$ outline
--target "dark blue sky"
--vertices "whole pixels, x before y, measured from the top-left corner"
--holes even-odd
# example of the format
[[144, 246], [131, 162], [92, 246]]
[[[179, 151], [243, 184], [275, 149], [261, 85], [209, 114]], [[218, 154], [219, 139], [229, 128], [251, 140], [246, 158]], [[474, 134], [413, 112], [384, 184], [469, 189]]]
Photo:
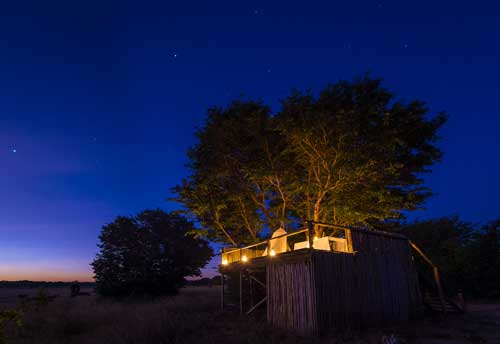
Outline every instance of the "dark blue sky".
[[202, 123], [207, 107], [225, 104], [241, 95], [261, 99], [275, 108], [292, 88], [319, 90], [328, 83], [369, 73], [384, 80], [385, 85], [403, 100], [420, 99], [426, 101], [433, 112], [444, 110], [451, 116], [442, 133], [444, 160], [426, 180], [437, 195], [427, 202], [427, 209], [410, 216], [422, 218], [458, 214], [465, 220], [479, 222], [499, 217], [500, 171], [500, 112], [498, 104], [500, 97], [500, 6], [493, 2], [421, 1], [326, 1], [322, 2], [260, 1], [137, 2], [113, 1], [13, 1], [0, 9], [0, 279], [89, 279], [91, 275], [89, 264], [95, 254], [99, 227], [120, 214], [132, 214], [146, 208], [174, 209], [177, 205], [167, 203], [168, 191], [186, 175], [185, 152], [193, 142], [193, 129]]

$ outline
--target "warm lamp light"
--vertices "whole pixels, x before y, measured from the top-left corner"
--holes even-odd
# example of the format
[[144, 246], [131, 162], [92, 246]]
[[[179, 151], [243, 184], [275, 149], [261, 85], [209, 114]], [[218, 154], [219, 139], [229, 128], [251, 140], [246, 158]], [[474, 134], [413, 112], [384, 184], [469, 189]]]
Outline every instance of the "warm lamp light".
[[319, 237], [315, 236], [313, 238], [314, 241], [318, 240], [318, 238]]
[[228, 260], [227, 259], [223, 259], [222, 261], [222, 265], [228, 265]]
[[247, 256], [245, 255], [243, 255], [241, 259], [243, 262], [247, 262], [248, 260]]
[[275, 253], [274, 249], [271, 249], [270, 251], [270, 255], [271, 257], [276, 255], [276, 251]]

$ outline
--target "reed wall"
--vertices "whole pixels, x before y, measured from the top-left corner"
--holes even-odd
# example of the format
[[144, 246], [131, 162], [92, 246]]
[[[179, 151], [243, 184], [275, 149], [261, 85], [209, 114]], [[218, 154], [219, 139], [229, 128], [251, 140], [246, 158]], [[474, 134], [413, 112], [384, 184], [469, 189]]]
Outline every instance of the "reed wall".
[[339, 253], [316, 251], [310, 251], [310, 255], [302, 255], [300, 261], [274, 262], [267, 266], [268, 321], [275, 326], [290, 329], [305, 334], [317, 334], [323, 332], [342, 332], [406, 321], [421, 314], [422, 310], [422, 302], [418, 284], [418, 280], [408, 245], [408, 241], [400, 238], [366, 234], [353, 232], [352, 245], [356, 253]]
[[297, 261], [280, 263], [272, 263], [267, 266], [267, 312], [268, 322], [275, 326], [282, 328], [292, 329], [300, 333], [306, 334], [315, 333], [317, 328], [317, 309], [312, 261], [310, 255], [303, 256], [301, 261]]

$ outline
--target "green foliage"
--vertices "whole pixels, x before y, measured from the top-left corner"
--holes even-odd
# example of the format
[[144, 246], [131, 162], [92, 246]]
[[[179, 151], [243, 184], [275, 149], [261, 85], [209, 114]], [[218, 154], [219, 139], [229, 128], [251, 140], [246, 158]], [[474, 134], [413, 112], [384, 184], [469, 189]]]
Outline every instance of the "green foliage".
[[37, 290], [37, 292], [33, 299], [35, 305], [35, 309], [38, 310], [43, 308], [47, 306], [48, 305], [50, 300], [48, 294], [45, 289], [41, 288]]
[[103, 226], [100, 238], [100, 252], [92, 263], [95, 275], [97, 292], [104, 296], [122, 297], [127, 296], [158, 295], [175, 293], [185, 282], [185, 277], [189, 276], [200, 275], [200, 270], [209, 260], [213, 253], [207, 241], [193, 236], [194, 225], [182, 216], [157, 210], [146, 210], [133, 217], [117, 217], [113, 223]]
[[13, 325], [18, 327], [22, 326], [23, 322], [23, 315], [21, 311], [15, 310], [0, 310], [0, 344], [7, 344], [7, 336], [5, 332], [7, 325]]
[[441, 152], [435, 145], [438, 129], [446, 122], [443, 113], [433, 117], [428, 116], [428, 110], [422, 102], [416, 101], [405, 104], [394, 100], [394, 95], [382, 87], [379, 80], [364, 78], [349, 82], [343, 81], [327, 87], [316, 97], [308, 93], [295, 92], [282, 102], [281, 110], [274, 115], [263, 103], [250, 101], [237, 101], [224, 108], [210, 108], [205, 125], [196, 132], [198, 141], [189, 151], [191, 175], [175, 188], [176, 198], [203, 227], [201, 234], [211, 239], [235, 244], [255, 242], [266, 228], [275, 228], [281, 224], [296, 226], [306, 219], [352, 225], [366, 224], [376, 221], [401, 218], [402, 211], [417, 209], [430, 194], [430, 190], [423, 185], [421, 174], [429, 171], [429, 167], [441, 159]]
[[404, 225], [400, 230], [421, 248], [441, 270], [449, 291], [456, 292], [460, 289], [471, 295], [486, 297], [500, 297], [500, 291], [498, 287], [500, 283], [500, 220], [493, 221], [483, 226], [478, 226], [471, 223], [460, 221], [457, 216], [416, 222]]
[[464, 265], [464, 279], [466, 282], [466, 288], [477, 295], [488, 297], [500, 298], [500, 219], [488, 223], [477, 230], [473, 233], [466, 247]]

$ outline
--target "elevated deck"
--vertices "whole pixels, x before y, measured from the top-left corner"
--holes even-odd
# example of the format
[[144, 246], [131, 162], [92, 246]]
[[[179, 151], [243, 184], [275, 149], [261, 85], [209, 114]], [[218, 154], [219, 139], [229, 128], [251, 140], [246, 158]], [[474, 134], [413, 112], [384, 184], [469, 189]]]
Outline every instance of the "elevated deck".
[[317, 250], [333, 252], [352, 252], [351, 235], [350, 229], [346, 227], [330, 225], [322, 225], [330, 230], [320, 237], [313, 235], [313, 229], [312, 225], [307, 228], [301, 229], [288, 233], [281, 229], [275, 232], [272, 238], [258, 243], [239, 248], [227, 248], [223, 250], [221, 257], [221, 266], [224, 268], [236, 264], [241, 267], [241, 264], [265, 265], [272, 259], [294, 259], [290, 257], [305, 255], [311, 250]]
[[278, 263], [292, 263], [305, 260], [310, 258], [314, 250], [311, 250], [306, 248], [298, 250], [285, 252], [278, 254], [275, 256], [262, 256], [254, 258], [244, 261], [239, 260], [225, 265], [221, 265], [221, 271], [225, 273], [229, 273], [233, 271], [238, 271], [242, 269], [246, 269], [263, 268], [269, 264]]

